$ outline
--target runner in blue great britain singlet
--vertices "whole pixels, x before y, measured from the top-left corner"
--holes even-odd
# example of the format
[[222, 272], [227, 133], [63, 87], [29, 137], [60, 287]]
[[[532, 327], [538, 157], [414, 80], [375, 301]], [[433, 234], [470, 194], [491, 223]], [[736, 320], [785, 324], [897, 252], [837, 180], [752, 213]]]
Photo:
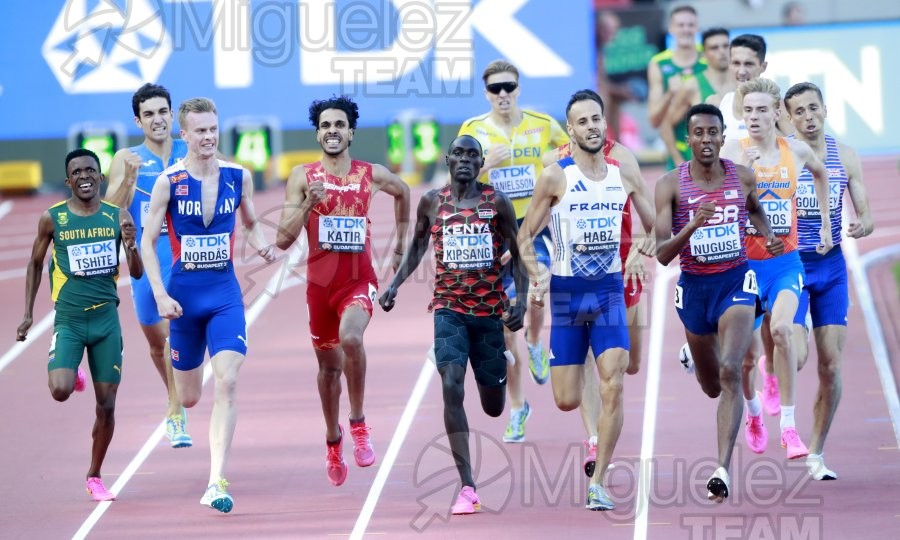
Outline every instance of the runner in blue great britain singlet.
[[833, 137], [825, 135], [826, 153], [825, 165], [829, 180], [829, 198], [833, 249], [823, 256], [815, 251], [820, 242], [821, 214], [818, 206], [812, 174], [804, 167], [798, 177], [796, 200], [797, 212], [798, 247], [806, 276], [798, 308], [798, 318], [810, 312], [814, 327], [833, 325], [847, 325], [847, 316], [849, 308], [849, 296], [847, 267], [841, 248], [842, 200], [849, 179], [840, 159], [837, 143]]
[[[143, 221], [149, 212], [151, 190], [158, 176], [166, 169], [172, 166], [187, 154], [187, 144], [182, 139], [173, 139], [169, 162], [165, 164], [143, 143], [129, 149], [141, 157], [142, 164], [137, 174], [134, 193], [129, 210], [135, 222], [137, 238], [136, 242], [139, 246], [143, 233]], [[143, 276], [137, 280], [132, 280], [132, 296], [138, 321], [141, 325], [148, 326], [158, 323], [161, 319], [147, 277]], [[167, 287], [171, 276], [172, 252], [167, 233], [167, 224], [164, 224], [157, 244], [157, 254], [159, 258], [162, 281]]]
[[607, 160], [607, 177], [601, 181], [590, 181], [581, 171], [570, 156], [558, 161], [566, 177], [565, 193], [558, 203], [551, 207], [550, 230], [555, 252], [551, 267], [550, 291], [552, 316], [550, 354], [550, 367], [584, 363], [589, 345], [595, 357], [611, 348], [629, 349], [629, 340], [625, 315], [624, 286], [621, 271], [620, 245], [622, 213], [628, 197], [618, 167]]
[[210, 357], [224, 350], [234, 351], [246, 356], [247, 342], [244, 309], [240, 288], [233, 267], [234, 236], [236, 212], [242, 198], [243, 170], [240, 166], [219, 160], [220, 175], [215, 213], [208, 227], [204, 225], [201, 204], [201, 181], [193, 178], [180, 163], [164, 172], [169, 179], [170, 197], [166, 218], [173, 260], [170, 282], [166, 289], [169, 295], [181, 305], [184, 315], [170, 321], [170, 343], [173, 368], [185, 371], [198, 367], [204, 360], [204, 349], [208, 348]]

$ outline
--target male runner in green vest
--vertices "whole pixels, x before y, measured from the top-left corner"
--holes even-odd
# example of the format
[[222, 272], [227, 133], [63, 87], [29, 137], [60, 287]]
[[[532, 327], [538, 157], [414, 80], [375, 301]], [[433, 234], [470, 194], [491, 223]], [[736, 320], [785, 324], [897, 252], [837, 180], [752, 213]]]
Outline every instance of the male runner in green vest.
[[95, 501], [113, 500], [116, 496], [107, 490], [100, 477], [101, 466], [112, 438], [115, 424], [114, 414], [117, 389], [121, 379], [122, 339], [117, 308], [119, 302], [117, 285], [120, 246], [124, 244], [127, 263], [131, 277], [137, 279], [143, 274], [143, 267], [135, 241], [135, 227], [131, 216], [126, 210], [101, 200], [100, 185], [103, 179], [98, 157], [90, 150], [76, 149], [66, 156], [66, 183], [73, 195], [41, 214], [26, 275], [25, 315], [17, 330], [17, 341], [24, 341], [32, 324], [35, 298], [40, 285], [43, 263], [51, 241], [53, 248], [49, 269], [51, 281], [51, 295], [56, 311], [48, 364], [50, 392], [56, 401], [66, 401], [73, 391], [84, 389], [84, 376], [79, 367], [86, 348], [97, 404], [90, 467], [87, 474], [86, 488]]

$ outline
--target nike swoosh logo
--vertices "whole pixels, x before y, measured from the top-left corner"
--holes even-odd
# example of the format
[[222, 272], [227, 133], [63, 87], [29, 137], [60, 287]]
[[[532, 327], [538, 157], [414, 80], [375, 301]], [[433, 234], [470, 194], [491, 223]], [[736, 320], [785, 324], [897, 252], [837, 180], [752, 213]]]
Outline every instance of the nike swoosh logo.
[[737, 297], [736, 296], [732, 298], [732, 301], [736, 302], [740, 302], [748, 299], [745, 298]]
[[706, 196], [705, 194], [694, 198], [689, 197], [688, 199], [688, 203], [691, 204], [693, 204], [697, 202]]
[[501, 384], [505, 382], [507, 378], [505, 375], [504, 377], [499, 380], [498, 383], [499, 384]]

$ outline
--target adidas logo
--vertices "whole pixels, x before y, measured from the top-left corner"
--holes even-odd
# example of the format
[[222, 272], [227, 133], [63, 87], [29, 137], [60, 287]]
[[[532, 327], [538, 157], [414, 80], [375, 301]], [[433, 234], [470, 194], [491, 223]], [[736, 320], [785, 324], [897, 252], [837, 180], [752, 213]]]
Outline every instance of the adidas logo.
[[584, 192], [588, 191], [585, 185], [582, 181], [583, 180], [578, 180], [576, 184], [570, 191], [571, 192]]

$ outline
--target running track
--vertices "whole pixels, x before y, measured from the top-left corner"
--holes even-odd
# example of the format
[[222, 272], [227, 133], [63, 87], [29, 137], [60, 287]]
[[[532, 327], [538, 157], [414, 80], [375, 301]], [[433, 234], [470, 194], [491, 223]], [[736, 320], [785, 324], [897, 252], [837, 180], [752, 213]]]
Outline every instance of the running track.
[[[432, 337], [432, 318], [426, 311], [433, 266], [429, 257], [401, 290], [393, 313], [377, 312], [366, 335], [368, 358], [367, 418], [379, 458], [371, 469], [356, 468], [348, 446], [349, 480], [340, 488], [331, 487], [324, 474], [323, 426], [315, 383], [316, 367], [309, 341], [302, 263], [295, 274], [281, 261], [267, 267], [251, 257], [240, 258], [238, 270], [251, 308], [250, 352], [239, 382], [240, 417], [228, 470], [236, 509], [226, 516], [198, 505], [208, 476], [208, 423], [211, 386], [188, 418], [194, 449], [170, 450], [160, 428], [166, 397], [133, 314], [127, 279], [120, 283], [127, 360], [117, 406], [117, 430], [103, 469], [107, 486], [119, 492], [117, 502], [96, 504], [84, 492], [94, 401], [88, 392], [59, 405], [48, 396], [45, 363], [49, 332], [37, 335], [41, 320], [51, 312], [46, 274], [35, 306], [35, 326], [25, 348], [12, 340], [21, 315], [25, 264], [40, 212], [59, 198], [43, 196], [0, 203], [0, 294], [9, 300], [0, 320], [9, 338], [0, 350], [0, 408], [4, 416], [0, 432], [0, 538], [197, 538], [360, 538], [541, 538], [592, 534], [609, 538], [886, 538], [900, 531], [900, 509], [895, 500], [900, 478], [898, 444], [855, 287], [844, 369], [844, 397], [826, 447], [827, 463], [842, 476], [837, 482], [808, 482], [803, 464], [787, 463], [777, 441], [777, 418], [766, 418], [771, 440], [765, 456], [750, 454], [739, 434], [732, 475], [732, 498], [721, 506], [705, 501], [705, 482], [713, 467], [715, 405], [680, 368], [675, 357], [684, 337], [670, 300], [676, 274], [661, 270], [646, 291], [649, 305], [659, 300], [659, 308], [648, 310], [644, 360], [640, 374], [625, 379], [625, 426], [614, 457], [617, 468], [610, 481], [616, 512], [589, 512], [582, 507], [588, 479], [580, 472], [583, 432], [578, 414], [557, 411], [549, 389], [526, 382], [526, 394], [535, 411], [527, 426], [527, 443], [513, 447], [499, 442], [506, 418], [490, 419], [481, 412], [470, 376], [467, 403], [479, 493], [484, 505], [481, 515], [448, 517], [449, 507], [459, 488], [444, 437], [439, 382], [425, 356]], [[860, 255], [900, 243], [900, 212], [896, 158], [866, 159], [865, 173], [878, 231], [857, 243]], [[875, 265], [869, 274], [878, 313], [896, 321], [898, 296], [887, 265]], [[814, 357], [800, 376], [797, 418], [801, 435], [808, 441], [816, 379]], [[392, 212], [389, 198], [379, 194], [373, 207], [375, 248], [379, 261], [390, 251]], [[270, 224], [266, 235], [273, 237], [283, 190], [273, 189], [257, 195], [257, 210]], [[898, 331], [884, 318], [889, 355], [899, 358]], [[647, 170], [651, 183], [660, 171]], [[414, 190], [414, 206], [422, 191]]]

